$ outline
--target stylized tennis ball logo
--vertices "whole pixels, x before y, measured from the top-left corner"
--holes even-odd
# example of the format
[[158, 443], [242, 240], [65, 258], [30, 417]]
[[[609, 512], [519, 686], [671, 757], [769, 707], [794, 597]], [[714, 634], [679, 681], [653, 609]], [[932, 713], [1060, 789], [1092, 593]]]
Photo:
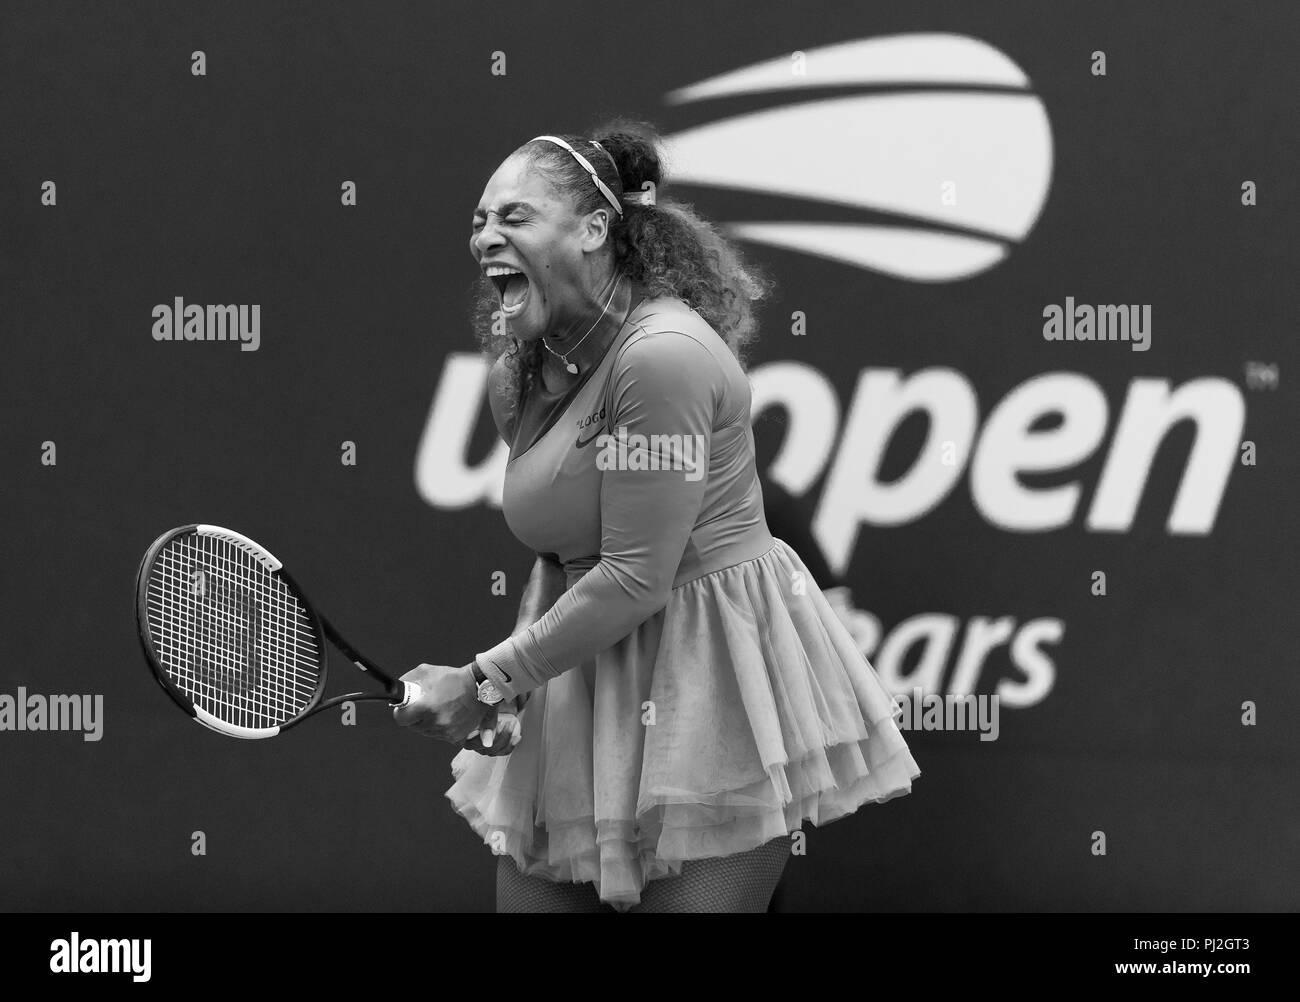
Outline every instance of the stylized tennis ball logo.
[[[743, 240], [790, 249], [912, 281], [949, 281], [973, 276], [999, 263], [1034, 228], [1050, 188], [1054, 147], [1046, 111], [1022, 70], [1000, 51], [977, 39], [953, 34], [907, 34], [851, 41], [773, 58], [669, 93], [667, 101], [675, 104], [744, 96], [767, 105], [665, 136], [673, 182], [745, 191], [780, 198], [756, 203], [754, 218], [725, 222], [727, 233]], [[799, 219], [801, 201], [807, 214], [817, 219]]]

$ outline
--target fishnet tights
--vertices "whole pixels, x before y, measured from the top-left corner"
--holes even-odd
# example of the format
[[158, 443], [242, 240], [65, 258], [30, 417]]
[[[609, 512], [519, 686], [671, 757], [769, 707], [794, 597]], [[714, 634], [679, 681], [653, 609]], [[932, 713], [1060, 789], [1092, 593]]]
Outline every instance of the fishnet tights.
[[[765, 912], [790, 854], [792, 838], [788, 835], [775, 839], [753, 850], [729, 856], [684, 862], [681, 874], [650, 881], [642, 891], [640, 902], [631, 908], [630, 912], [697, 912], [758, 913]], [[522, 876], [511, 856], [501, 855], [498, 862], [497, 879], [497, 912], [595, 913], [616, 911], [600, 901], [592, 883], [558, 883], [543, 878]]]

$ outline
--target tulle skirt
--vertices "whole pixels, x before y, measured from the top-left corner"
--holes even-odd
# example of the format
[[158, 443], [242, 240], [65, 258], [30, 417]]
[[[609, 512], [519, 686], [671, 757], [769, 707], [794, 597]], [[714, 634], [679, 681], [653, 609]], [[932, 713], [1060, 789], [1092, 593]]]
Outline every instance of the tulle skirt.
[[622, 910], [638, 902], [646, 882], [680, 872], [683, 861], [744, 852], [800, 828], [804, 819], [823, 826], [869, 802], [880, 803], [908, 793], [920, 772], [894, 720], [902, 710], [885, 689], [795, 552], [779, 538], [764, 555], [694, 579], [674, 589], [666, 606], [620, 642], [534, 691], [522, 714], [522, 741], [508, 757], [486, 757], [463, 749], [452, 761], [454, 782], [445, 795], [495, 853], [511, 855], [522, 873], [557, 881], [593, 881], [602, 900]]

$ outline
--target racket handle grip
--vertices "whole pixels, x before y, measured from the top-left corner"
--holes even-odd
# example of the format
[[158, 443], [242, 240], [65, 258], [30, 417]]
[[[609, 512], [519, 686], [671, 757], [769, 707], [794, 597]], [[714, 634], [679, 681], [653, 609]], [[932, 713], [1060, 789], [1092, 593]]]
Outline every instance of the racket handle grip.
[[419, 698], [422, 693], [422, 688], [418, 683], [402, 680], [398, 682], [402, 688], [400, 694], [392, 699], [395, 708], [405, 707], [415, 700]]

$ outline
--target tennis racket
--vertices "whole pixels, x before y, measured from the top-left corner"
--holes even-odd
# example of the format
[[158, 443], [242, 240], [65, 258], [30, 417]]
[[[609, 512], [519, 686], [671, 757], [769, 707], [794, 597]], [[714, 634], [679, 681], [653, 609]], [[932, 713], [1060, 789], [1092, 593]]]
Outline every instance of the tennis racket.
[[[308, 718], [347, 701], [381, 700], [404, 706], [422, 692], [418, 684], [396, 680], [358, 652], [316, 611], [278, 559], [257, 543], [236, 531], [199, 523], [173, 529], [161, 535], [147, 550], [138, 571], [136, 610], [140, 641], [154, 677], [177, 705], [204, 726], [228, 736], [247, 739], [270, 738]], [[383, 691], [355, 692], [322, 700], [327, 679], [326, 638]]]

